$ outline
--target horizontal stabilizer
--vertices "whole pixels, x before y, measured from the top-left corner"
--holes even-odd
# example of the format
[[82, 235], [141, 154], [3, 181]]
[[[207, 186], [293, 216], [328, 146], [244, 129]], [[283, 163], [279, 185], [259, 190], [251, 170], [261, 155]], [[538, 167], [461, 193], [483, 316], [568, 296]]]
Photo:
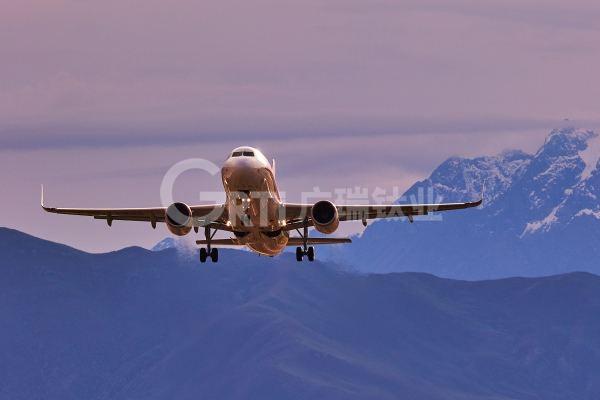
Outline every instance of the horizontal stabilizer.
[[[242, 245], [236, 240], [238, 239], [231, 238], [227, 239], [213, 239], [210, 241], [211, 245], [221, 245], [234, 246], [238, 246]], [[196, 244], [201, 245], [207, 245], [209, 241], [205, 240], [198, 240], [197, 239]]]
[[[308, 238], [307, 245], [335, 244], [351, 243], [351, 238], [335, 238], [319, 237], [317, 238]], [[233, 238], [227, 239], [211, 239], [211, 245], [237, 246], [241, 245], [237, 239]], [[302, 238], [292, 237], [288, 240], [287, 246], [302, 246], [304, 243]], [[208, 244], [207, 240], [197, 240], [195, 244], [202, 245], [206, 245]]]
[[[307, 245], [335, 244], [351, 243], [351, 238], [332, 238], [322, 237], [310, 238], [310, 236], [307, 240]], [[291, 237], [288, 241], [288, 246], [302, 246], [304, 243], [302, 238], [295, 237]]]

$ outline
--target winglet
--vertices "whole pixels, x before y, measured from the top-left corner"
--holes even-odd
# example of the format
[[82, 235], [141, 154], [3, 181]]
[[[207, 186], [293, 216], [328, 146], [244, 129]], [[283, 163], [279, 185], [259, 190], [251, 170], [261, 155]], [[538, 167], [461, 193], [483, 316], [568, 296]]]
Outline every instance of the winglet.
[[41, 198], [40, 202], [41, 206], [45, 211], [50, 212], [52, 211], [52, 208], [48, 207], [45, 206], [44, 201], [44, 187], [42, 183], [41, 188]]

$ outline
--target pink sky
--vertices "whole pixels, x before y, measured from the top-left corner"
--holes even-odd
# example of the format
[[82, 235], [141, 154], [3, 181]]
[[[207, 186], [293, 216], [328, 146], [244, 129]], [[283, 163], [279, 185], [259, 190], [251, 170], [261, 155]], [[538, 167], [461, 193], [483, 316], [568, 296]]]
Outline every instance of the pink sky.
[[[534, 151], [550, 128], [554, 128], [565, 116], [594, 129], [599, 120], [600, 3], [589, 1], [385, 1], [381, 0], [168, 2], [162, 1], [20, 1], [3, 1], [0, 17], [0, 175], [4, 196], [0, 223], [96, 252], [134, 243], [147, 246], [167, 235], [165, 230], [150, 231], [147, 226], [121, 223], [109, 230], [97, 221], [41, 214], [37, 206], [39, 183], [46, 183], [51, 202], [74, 206], [112, 206], [153, 205], [159, 202], [158, 185], [167, 167], [184, 158], [205, 157], [219, 163], [231, 148], [241, 144], [258, 145], [277, 160], [282, 186], [292, 197], [305, 188], [362, 185], [372, 187], [406, 186], [423, 177], [448, 156], [492, 154], [511, 147]], [[181, 193], [190, 202], [200, 189], [218, 189], [218, 179], [190, 175], [195, 190]], [[307, 174], [298, 173], [298, 166], [306, 166]]]

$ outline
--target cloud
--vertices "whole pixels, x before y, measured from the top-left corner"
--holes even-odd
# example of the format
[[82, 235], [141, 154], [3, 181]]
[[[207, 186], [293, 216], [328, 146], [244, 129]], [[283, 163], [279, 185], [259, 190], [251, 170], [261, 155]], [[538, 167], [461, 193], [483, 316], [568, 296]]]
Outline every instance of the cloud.
[[255, 2], [230, 1], [207, 3], [184, 1], [174, 5], [160, 1], [96, 2], [29, 0], [7, 4], [0, 18], [4, 30], [0, 42], [4, 57], [0, 69], [0, 133], [5, 147], [76, 145], [132, 144], [139, 140], [157, 143], [186, 140], [197, 136], [209, 141], [211, 133], [236, 139], [241, 135], [344, 135], [349, 133], [404, 133], [402, 129], [418, 132], [453, 130], [450, 125], [481, 124], [486, 118], [499, 123], [498, 129], [505, 129], [507, 121], [555, 121], [567, 116], [594, 120], [598, 116], [594, 105], [600, 90], [594, 82], [600, 49], [598, 31], [560, 28], [573, 26], [591, 29], [599, 8], [590, 2], [571, 2], [567, 7], [555, 2], [519, 2], [363, 1], [302, 2], [263, 0]]
[[[367, 140], [377, 137], [392, 137], [399, 141], [418, 135], [472, 135], [474, 141], [483, 140], [488, 136], [504, 132], [529, 131], [533, 129], [543, 130], [552, 128], [558, 122], [549, 120], [499, 118], [495, 117], [461, 119], [453, 118], [398, 118], [382, 116], [368, 118], [321, 116], [309, 118], [274, 116], [261, 118], [253, 117], [238, 118], [234, 121], [225, 119], [209, 121], [199, 124], [190, 123], [187, 127], [180, 124], [175, 128], [153, 124], [147, 125], [140, 124], [132, 127], [122, 126], [103, 126], [99, 124], [77, 125], [4, 128], [0, 133], [0, 149], [6, 151], [40, 149], [140, 147], [153, 146], [170, 147], [203, 143], [235, 143], [274, 141], [281, 140], [327, 138], [341, 140], [352, 138], [361, 138]], [[261, 130], [254, 130], [253, 125], [259, 125]]]

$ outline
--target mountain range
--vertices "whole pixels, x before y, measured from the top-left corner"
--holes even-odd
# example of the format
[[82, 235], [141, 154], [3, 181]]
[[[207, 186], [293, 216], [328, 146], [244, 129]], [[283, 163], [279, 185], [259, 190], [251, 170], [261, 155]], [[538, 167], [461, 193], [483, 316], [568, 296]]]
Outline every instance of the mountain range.
[[13, 400], [124, 399], [399, 399], [557, 399], [596, 399], [600, 397], [600, 277], [584, 272], [537, 278], [515, 278], [474, 282], [445, 279], [422, 273], [356, 274], [320, 262], [298, 264], [290, 253], [274, 259], [224, 248], [220, 263], [199, 264], [196, 259], [170, 248], [158, 251], [129, 248], [106, 254], [90, 254], [2, 227], [0, 231], [0, 355], [0, 398]]
[[416, 183], [399, 199], [398, 203], [422, 201], [460, 201], [471, 200], [480, 196], [484, 187], [484, 205], [479, 209], [445, 213], [410, 224], [386, 220], [371, 223], [353, 244], [320, 249], [319, 257], [365, 272], [418, 271], [445, 277], [474, 280], [499, 278], [513, 276], [541, 276], [576, 271], [600, 272], [600, 172], [597, 167], [600, 156], [600, 137], [593, 131], [570, 127], [553, 130], [535, 154], [529, 154], [522, 151], [506, 151], [498, 155], [473, 158], [452, 157], [436, 168], [427, 179]]

